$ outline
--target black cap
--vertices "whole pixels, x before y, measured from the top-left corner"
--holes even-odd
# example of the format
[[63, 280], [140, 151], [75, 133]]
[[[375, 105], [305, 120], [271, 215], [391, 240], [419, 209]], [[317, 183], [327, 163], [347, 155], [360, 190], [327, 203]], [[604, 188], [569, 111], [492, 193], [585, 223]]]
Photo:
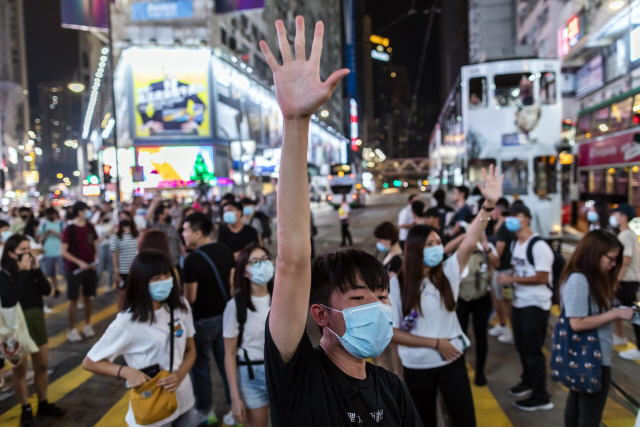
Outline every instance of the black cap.
[[636, 217], [636, 210], [631, 205], [627, 204], [619, 204], [617, 208], [611, 210], [612, 214], [614, 212], [619, 212], [622, 214], [626, 215], [628, 219], [628, 221], [630, 221]]
[[89, 207], [85, 202], [79, 201], [74, 204], [72, 209], [74, 213], [75, 214], [76, 214], [82, 210], [86, 209], [90, 208]]
[[519, 214], [524, 214], [527, 218], [532, 218], [530, 210], [526, 205], [522, 204], [513, 204], [509, 210], [507, 211], [508, 215], [513, 216], [515, 216]]

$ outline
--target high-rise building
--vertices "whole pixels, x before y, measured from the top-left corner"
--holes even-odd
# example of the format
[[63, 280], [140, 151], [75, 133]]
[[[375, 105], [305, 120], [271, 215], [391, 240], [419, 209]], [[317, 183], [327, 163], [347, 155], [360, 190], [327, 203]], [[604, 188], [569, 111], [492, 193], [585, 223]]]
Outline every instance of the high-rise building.
[[[23, 12], [22, 0], [0, 0], [0, 141], [1, 161], [5, 170], [6, 189], [24, 189], [24, 183], [34, 184], [31, 173], [31, 167], [24, 158], [34, 158], [29, 156], [31, 145], [27, 144], [27, 133], [29, 129], [29, 107], [27, 99], [28, 92]], [[22, 174], [26, 171], [27, 175]]]

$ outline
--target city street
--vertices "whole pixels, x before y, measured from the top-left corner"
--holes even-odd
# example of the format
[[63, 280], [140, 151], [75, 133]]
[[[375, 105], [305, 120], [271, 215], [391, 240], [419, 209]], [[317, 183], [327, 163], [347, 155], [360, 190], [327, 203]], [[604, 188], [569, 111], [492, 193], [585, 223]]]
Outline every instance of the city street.
[[[44, 421], [37, 425], [44, 427], [54, 426], [79, 427], [97, 426], [102, 427], [116, 427], [125, 426], [124, 418], [128, 405], [128, 395], [123, 383], [111, 378], [96, 376], [82, 369], [81, 364], [85, 355], [97, 338], [74, 344], [65, 340], [67, 322], [65, 297], [56, 298], [48, 297], [45, 302], [54, 310], [46, 319], [50, 351], [50, 368], [53, 372], [50, 376], [49, 400], [57, 403], [68, 411], [65, 419]], [[478, 423], [480, 427], [533, 426], [563, 427], [563, 414], [567, 391], [549, 380], [549, 388], [556, 408], [550, 411], [531, 413], [519, 411], [512, 406], [512, 399], [506, 391], [519, 381], [520, 367], [513, 346], [499, 343], [495, 338], [491, 338], [487, 368], [488, 387], [472, 387]], [[623, 360], [614, 354], [613, 361], [613, 380], [616, 386], [610, 392], [603, 418], [603, 425], [611, 427], [633, 427], [635, 419], [628, 398], [638, 400], [640, 396], [640, 385], [637, 380], [640, 375], [640, 364]], [[352, 231], [355, 247], [371, 252], [375, 251], [375, 240], [372, 233], [375, 226], [385, 220], [396, 221], [398, 212], [406, 200], [406, 193], [369, 196], [366, 207], [353, 210]], [[339, 249], [340, 237], [337, 211], [325, 205], [313, 208], [317, 228], [316, 247], [319, 253]], [[106, 287], [101, 286], [96, 298], [93, 319], [97, 336], [101, 335], [116, 315], [116, 293], [105, 293]], [[20, 408], [10, 389], [0, 393], [0, 425], [10, 427], [19, 425]], [[214, 394], [216, 412], [220, 418], [227, 412], [220, 381], [216, 374]], [[466, 354], [471, 379], [473, 379], [473, 346]], [[556, 316], [552, 316], [549, 327], [551, 331]], [[309, 331], [315, 337], [316, 327]], [[550, 343], [547, 339], [547, 356]], [[565, 245], [570, 251], [571, 245]]]

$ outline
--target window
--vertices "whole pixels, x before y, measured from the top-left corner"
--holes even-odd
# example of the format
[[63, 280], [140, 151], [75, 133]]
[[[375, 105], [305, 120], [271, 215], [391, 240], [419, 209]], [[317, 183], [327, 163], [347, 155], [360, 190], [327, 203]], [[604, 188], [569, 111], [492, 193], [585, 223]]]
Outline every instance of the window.
[[612, 132], [625, 129], [629, 127], [629, 122], [631, 115], [633, 98], [628, 98], [624, 100], [613, 104], [611, 108], [611, 113], [608, 128]]
[[580, 200], [584, 200], [583, 195], [585, 195], [589, 193], [589, 172], [587, 171], [581, 171], [579, 175], [579, 192], [581, 196]]
[[528, 165], [526, 160], [516, 160], [510, 161], [502, 161], [502, 169], [504, 176], [503, 193], [512, 195], [515, 194], [527, 194], [528, 180]]
[[228, 44], [227, 43], [227, 32], [223, 29], [221, 29], [221, 43], [224, 45]]
[[469, 109], [475, 109], [482, 108], [487, 106], [487, 81], [486, 77], [477, 77], [469, 79]]
[[555, 73], [549, 72], [543, 72], [540, 78], [540, 90], [539, 99], [541, 104], [551, 105], [556, 104], [556, 82]]
[[557, 161], [557, 156], [546, 156], [544, 157], [538, 157], [534, 159], [535, 180], [534, 185], [534, 190], [537, 195], [552, 194], [557, 193], [557, 173], [556, 169]]
[[470, 183], [473, 184], [479, 182], [483, 180], [482, 172], [482, 168], [484, 168], [488, 171], [491, 165], [496, 165], [496, 159], [474, 159], [468, 161], [468, 178]]
[[521, 107], [529, 105], [533, 105], [533, 84], [534, 76], [529, 73], [522, 73], [518, 74], [497, 75], [494, 79], [495, 89], [495, 102], [498, 107]]
[[589, 192], [592, 194], [606, 194], [606, 170], [603, 169], [601, 170], [590, 171], [589, 180]]
[[233, 50], [235, 51], [237, 46], [237, 43], [235, 38], [234, 37], [230, 37], [229, 40], [229, 47]]
[[594, 112], [593, 117], [590, 128], [593, 135], [600, 135], [608, 131], [609, 113], [610, 108], [608, 106]]
[[640, 205], [640, 166], [633, 166], [631, 175], [632, 177], [631, 186], [632, 184], [631, 193], [631, 198], [630, 203], [635, 206]]
[[590, 129], [590, 123], [592, 115], [591, 113], [580, 116], [578, 119], [577, 128], [577, 136], [576, 134], [577, 139], [587, 138], [591, 138]]
[[248, 20], [246, 16], [247, 15], [242, 14], [240, 17], [241, 26], [243, 29], [247, 29], [248, 27]]
[[606, 194], [609, 195], [623, 196], [627, 196], [628, 192], [629, 178], [628, 174], [629, 170], [628, 168], [608, 168], [606, 176]]

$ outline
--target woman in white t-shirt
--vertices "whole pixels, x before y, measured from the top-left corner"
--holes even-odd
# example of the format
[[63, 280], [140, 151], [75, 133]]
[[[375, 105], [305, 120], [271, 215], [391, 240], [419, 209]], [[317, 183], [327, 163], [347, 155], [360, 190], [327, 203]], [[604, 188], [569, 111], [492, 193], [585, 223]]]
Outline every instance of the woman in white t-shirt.
[[[173, 372], [167, 377], [159, 380], [157, 384], [170, 392], [175, 392], [178, 405], [177, 410], [170, 416], [161, 421], [148, 425], [144, 427], [190, 427], [198, 424], [197, 416], [194, 409], [195, 400], [190, 378], [188, 374], [195, 361], [196, 354], [193, 336], [195, 332], [191, 310], [186, 300], [180, 296], [180, 287], [174, 275], [173, 265], [167, 256], [158, 251], [143, 251], [133, 261], [123, 308], [102, 337], [92, 348], [84, 359], [83, 368], [93, 373], [125, 379], [130, 387], [137, 387], [152, 379], [141, 371], [156, 366], [161, 370]], [[138, 427], [131, 405], [124, 419], [130, 427]], [[170, 367], [170, 330], [174, 335], [174, 358], [172, 367]], [[118, 365], [111, 362], [119, 355], [123, 355], [127, 365]], [[173, 309], [173, 325], [171, 325], [171, 309]]]
[[472, 395], [463, 353], [470, 343], [461, 327], [456, 314], [456, 304], [463, 272], [490, 219], [490, 214], [501, 194], [503, 180], [491, 166], [488, 176], [484, 170], [485, 186], [478, 186], [486, 200], [478, 215], [468, 228], [465, 236], [456, 253], [443, 262], [444, 250], [439, 232], [431, 226], [417, 225], [410, 229], [405, 244], [405, 254], [403, 268], [400, 275], [390, 280], [390, 298], [393, 310], [394, 335], [392, 341], [399, 345], [398, 349], [404, 372], [405, 383], [412, 397], [423, 424], [427, 426], [437, 426], [436, 406], [438, 390], [442, 396], [454, 427], [475, 427], [476, 423]]
[[[264, 362], [265, 325], [270, 308], [275, 269], [267, 249], [254, 243], [246, 247], [239, 252], [236, 266], [234, 283], [238, 290], [235, 297], [228, 302], [223, 317], [223, 334], [225, 345], [225, 367], [231, 395], [233, 416], [236, 421], [248, 427], [268, 427], [268, 398]], [[246, 308], [246, 320], [243, 326], [242, 340], [239, 344], [239, 335], [238, 308], [243, 304]]]

